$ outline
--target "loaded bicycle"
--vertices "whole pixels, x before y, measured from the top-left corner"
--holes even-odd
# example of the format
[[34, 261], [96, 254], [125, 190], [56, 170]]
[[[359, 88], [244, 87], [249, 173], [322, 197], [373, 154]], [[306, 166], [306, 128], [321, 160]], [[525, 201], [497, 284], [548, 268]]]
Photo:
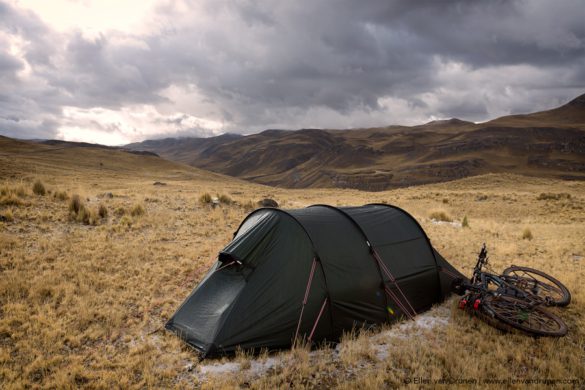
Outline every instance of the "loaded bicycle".
[[488, 266], [488, 252], [484, 242], [479, 255], [470, 281], [460, 279], [456, 280], [453, 286], [456, 293], [463, 296], [459, 303], [459, 308], [473, 313], [490, 324], [504, 330], [516, 329], [535, 336], [554, 336], [559, 337], [567, 334], [567, 326], [560, 317], [543, 308], [549, 306], [566, 306], [570, 303], [571, 297], [569, 290], [559, 281], [546, 273], [532, 268], [517, 266], [512, 266], [505, 269], [502, 274], [496, 274], [484, 271]]

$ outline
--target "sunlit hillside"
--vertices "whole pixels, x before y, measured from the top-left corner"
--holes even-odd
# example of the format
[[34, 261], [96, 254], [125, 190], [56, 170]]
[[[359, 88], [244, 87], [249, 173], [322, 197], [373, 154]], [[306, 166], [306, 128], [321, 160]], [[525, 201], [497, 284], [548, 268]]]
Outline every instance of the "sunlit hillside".
[[[253, 184], [153, 157], [106, 149], [41, 145], [0, 138], [0, 388], [151, 388], [283, 388], [373, 388], [403, 386], [418, 378], [431, 380], [542, 379], [585, 379], [585, 217], [585, 183], [502, 174], [481, 176], [450, 182], [379, 192], [333, 189], [290, 190]], [[535, 339], [518, 334], [504, 334], [458, 310], [453, 299], [421, 316], [422, 322], [398, 324], [381, 332], [349, 336], [335, 349], [328, 348], [312, 351], [302, 348], [250, 357], [245, 352], [219, 361], [198, 361], [197, 354], [162, 326], [199, 281], [246, 214], [263, 198], [273, 198], [284, 208], [297, 208], [319, 203], [354, 205], [376, 202], [394, 203], [412, 213], [425, 229], [435, 247], [459, 270], [469, 275], [482, 242], [487, 242], [493, 267], [498, 271], [511, 264], [534, 266], [555, 276], [568, 286], [574, 298], [569, 308], [553, 310], [569, 324], [568, 336], [558, 339]], [[442, 215], [443, 223], [430, 219], [432, 215]], [[214, 208], [206, 194], [220, 202]], [[469, 226], [461, 226], [465, 217]]]

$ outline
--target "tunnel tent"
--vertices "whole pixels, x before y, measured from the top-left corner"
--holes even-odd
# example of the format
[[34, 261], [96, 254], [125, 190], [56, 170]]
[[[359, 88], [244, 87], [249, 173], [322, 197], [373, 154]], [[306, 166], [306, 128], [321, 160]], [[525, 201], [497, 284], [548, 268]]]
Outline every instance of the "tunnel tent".
[[235, 352], [236, 349], [289, 348], [299, 337], [314, 342], [337, 341], [344, 331], [397, 321], [402, 318], [411, 318], [441, 301], [449, 294], [452, 280], [463, 276], [434, 249], [419, 223], [407, 212], [397, 207], [384, 204], [371, 204], [359, 207], [334, 207], [326, 205], [315, 205], [303, 209], [287, 210], [263, 208], [254, 211], [244, 219], [231, 241], [219, 254], [216, 262], [204, 278], [167, 322], [166, 328], [174, 332], [206, 357]]

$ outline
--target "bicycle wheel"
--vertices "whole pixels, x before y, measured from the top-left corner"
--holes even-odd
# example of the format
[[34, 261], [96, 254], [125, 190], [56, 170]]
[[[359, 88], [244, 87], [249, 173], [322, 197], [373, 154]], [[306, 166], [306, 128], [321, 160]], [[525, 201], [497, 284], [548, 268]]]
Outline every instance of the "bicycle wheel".
[[483, 298], [481, 309], [489, 315], [509, 326], [533, 335], [558, 337], [563, 336], [567, 333], [567, 326], [560, 318], [538, 306], [531, 307], [521, 300], [512, 297], [504, 296], [487, 296]]
[[571, 295], [569, 291], [561, 282], [549, 275], [541, 271], [527, 267], [515, 266], [511, 266], [503, 271], [503, 275], [507, 276], [506, 281], [525, 292], [535, 295], [543, 299], [547, 305], [560, 306], [566, 306], [570, 303]]

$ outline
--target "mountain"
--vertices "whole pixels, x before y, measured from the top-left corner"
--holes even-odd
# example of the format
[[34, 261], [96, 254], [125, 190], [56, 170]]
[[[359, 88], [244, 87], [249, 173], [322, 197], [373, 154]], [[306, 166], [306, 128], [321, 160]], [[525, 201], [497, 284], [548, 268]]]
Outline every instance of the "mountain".
[[572, 179], [585, 179], [585, 94], [560, 107], [546, 111], [523, 115], [513, 115], [478, 124], [457, 119], [435, 121], [417, 126], [392, 126], [377, 128], [342, 130], [304, 129], [295, 131], [279, 130], [268, 130], [258, 134], [243, 136], [230, 134], [209, 138], [192, 138], [153, 140], [127, 145], [128, 149], [154, 152], [165, 158], [213, 171], [268, 185], [296, 188], [319, 187], [345, 187], [369, 190], [377, 190], [457, 179], [480, 174], [506, 172], [528, 175]]

